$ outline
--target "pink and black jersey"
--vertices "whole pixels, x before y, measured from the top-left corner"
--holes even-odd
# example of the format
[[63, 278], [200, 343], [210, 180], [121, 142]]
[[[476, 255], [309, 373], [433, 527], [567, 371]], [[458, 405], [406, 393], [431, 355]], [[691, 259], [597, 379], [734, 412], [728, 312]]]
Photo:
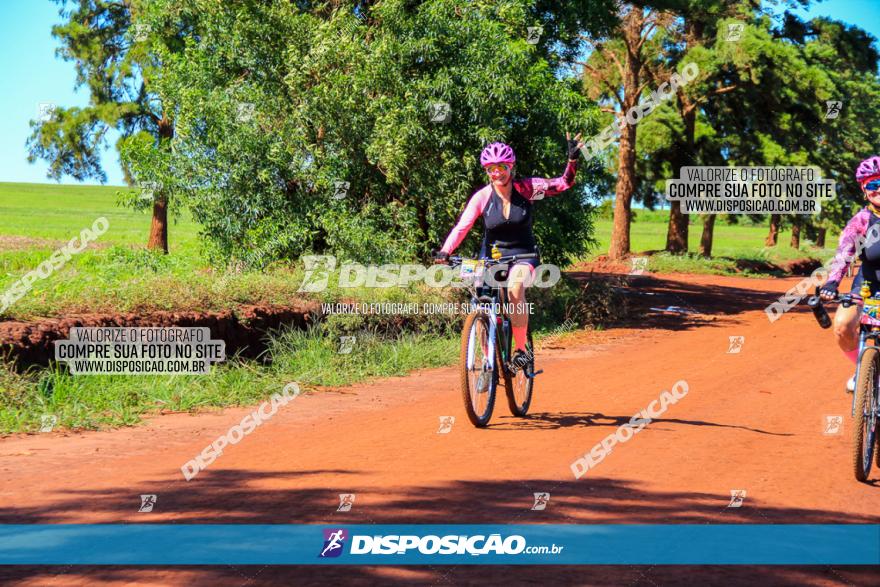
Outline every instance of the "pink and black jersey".
[[458, 222], [448, 235], [441, 251], [450, 254], [460, 245], [478, 217], [483, 216], [485, 229], [480, 249], [479, 257], [486, 258], [493, 243], [497, 243], [502, 255], [537, 253], [537, 246], [532, 227], [533, 223], [533, 202], [549, 196], [554, 196], [568, 189], [573, 185], [577, 166], [577, 161], [569, 161], [562, 176], [550, 179], [544, 178], [533, 178], [515, 179], [511, 196], [511, 202], [508, 219], [503, 217], [503, 202], [490, 183], [473, 194]]
[[841, 233], [836, 254], [831, 266], [827, 282], [833, 282], [839, 284], [845, 272], [850, 260], [854, 258], [857, 252], [862, 263], [858, 274], [854, 280], [850, 291], [858, 293], [863, 281], [867, 280], [871, 285], [873, 294], [880, 288], [880, 217], [866, 206], [851, 218]]

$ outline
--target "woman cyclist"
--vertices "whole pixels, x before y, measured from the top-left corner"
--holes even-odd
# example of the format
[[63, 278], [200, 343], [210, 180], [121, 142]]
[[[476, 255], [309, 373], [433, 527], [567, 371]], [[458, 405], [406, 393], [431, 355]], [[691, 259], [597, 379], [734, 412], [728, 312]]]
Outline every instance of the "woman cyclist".
[[[860, 239], [880, 221], [880, 156], [875, 155], [861, 162], [857, 168], [855, 176], [867, 200], [868, 204], [851, 218], [842, 232], [834, 261], [825, 284], [820, 291], [820, 296], [824, 299], [832, 299], [838, 294], [838, 287], [847, 267], [846, 259], [851, 259], [856, 253]], [[858, 358], [859, 326], [860, 316], [858, 304], [846, 308], [841, 305], [837, 309], [834, 320], [834, 333], [838, 343], [845, 356], [855, 364]], [[880, 239], [870, 239], [860, 253], [861, 267], [851, 286], [851, 294], [858, 296], [863, 282], [868, 282], [872, 296], [880, 289]], [[852, 392], [854, 388], [854, 376], [847, 382], [847, 390]], [[879, 225], [872, 231], [880, 231]]]
[[[511, 147], [502, 143], [492, 143], [482, 151], [480, 161], [491, 182], [473, 194], [457, 224], [452, 229], [436, 257], [438, 262], [444, 262], [464, 239], [478, 217], [482, 216], [485, 228], [479, 254], [479, 258], [489, 258], [492, 246], [496, 244], [502, 256], [529, 254], [539, 254], [532, 227], [533, 221], [532, 202], [561, 193], [573, 185], [576, 172], [578, 154], [583, 145], [580, 132], [572, 139], [567, 132], [568, 161], [562, 176], [555, 178], [514, 178], [515, 155]], [[514, 309], [510, 316], [516, 351], [510, 362], [512, 368], [522, 367], [530, 360], [525, 351], [529, 315], [525, 311], [525, 288], [533, 282], [535, 268], [541, 263], [538, 257], [515, 262], [508, 272], [507, 286], [509, 299]]]

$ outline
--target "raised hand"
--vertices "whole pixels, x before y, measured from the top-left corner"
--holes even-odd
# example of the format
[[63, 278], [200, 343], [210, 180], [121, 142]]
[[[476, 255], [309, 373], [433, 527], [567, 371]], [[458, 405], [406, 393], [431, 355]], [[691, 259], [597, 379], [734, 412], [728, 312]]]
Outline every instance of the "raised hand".
[[566, 137], [568, 153], [568, 160], [574, 160], [578, 159], [581, 148], [583, 147], [585, 143], [581, 141], [582, 133], [578, 133], [572, 140], [568, 131], [566, 133]]

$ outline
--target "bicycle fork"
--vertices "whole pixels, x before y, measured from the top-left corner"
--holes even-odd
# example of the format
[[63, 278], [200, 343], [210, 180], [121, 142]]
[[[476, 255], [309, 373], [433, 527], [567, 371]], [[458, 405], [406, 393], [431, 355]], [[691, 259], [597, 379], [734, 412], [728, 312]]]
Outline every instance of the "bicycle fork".
[[[495, 371], [495, 350], [497, 327], [497, 318], [492, 311], [488, 312], [489, 322], [489, 330], [487, 338], [487, 349], [484, 349], [484, 355], [488, 361], [489, 369]], [[469, 336], [467, 362], [467, 368], [469, 371], [474, 369], [475, 355], [475, 345], [480, 344], [476, 339], [476, 328], [472, 328]]]

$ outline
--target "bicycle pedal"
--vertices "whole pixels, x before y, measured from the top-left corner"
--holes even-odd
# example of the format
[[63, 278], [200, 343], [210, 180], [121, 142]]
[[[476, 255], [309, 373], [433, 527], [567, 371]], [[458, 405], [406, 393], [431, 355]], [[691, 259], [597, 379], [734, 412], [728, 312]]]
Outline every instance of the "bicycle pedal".
[[543, 369], [542, 369], [530, 374], [526, 372], [525, 374], [528, 378], [532, 379], [538, 375], [542, 373], [543, 373]]

